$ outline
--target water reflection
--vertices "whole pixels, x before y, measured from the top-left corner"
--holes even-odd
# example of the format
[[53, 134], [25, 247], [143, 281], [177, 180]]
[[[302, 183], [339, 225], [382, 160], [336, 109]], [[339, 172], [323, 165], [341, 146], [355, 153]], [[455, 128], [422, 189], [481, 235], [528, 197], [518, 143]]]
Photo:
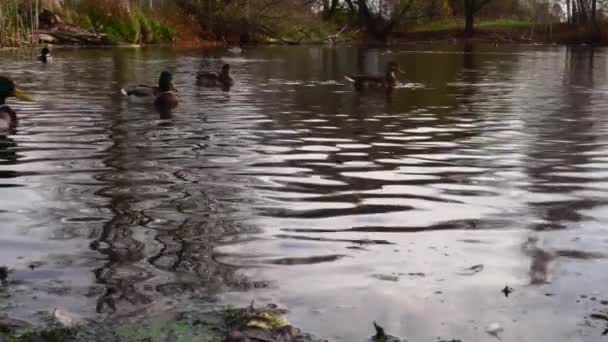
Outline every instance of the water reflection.
[[4, 135], [0, 135], [0, 163], [5, 165], [9, 165], [18, 161], [19, 156], [16, 152], [17, 143], [11, 137]]
[[[236, 303], [277, 302], [290, 308], [293, 323], [334, 340], [353, 341], [370, 334], [368, 322], [380, 319], [388, 330], [416, 340], [436, 339], [433, 333], [481, 341], [485, 320], [504, 322], [507, 339], [559, 340], [562, 336], [577, 336], [572, 325], [555, 323], [576, 322], [584, 308], [572, 308], [570, 299], [608, 280], [598, 269], [605, 266], [605, 181], [606, 123], [605, 50], [536, 47], [506, 48], [463, 46], [404, 47], [399, 50], [310, 47], [264, 47], [229, 56], [217, 51], [161, 49], [56, 50], [53, 65], [40, 65], [9, 54], [0, 54], [6, 72], [38, 96], [37, 103], [19, 108], [23, 118], [18, 132], [0, 138], [0, 215], [4, 225], [0, 235], [0, 255], [15, 272], [25, 291], [12, 293], [20, 304], [10, 312], [26, 319], [39, 308], [60, 306], [89, 317], [135, 317], [217, 301]], [[181, 103], [169, 116], [156, 112], [152, 106], [126, 102], [119, 90], [126, 83], [150, 83], [164, 68], [173, 72]], [[395, 89], [388, 100], [383, 92], [354, 92], [342, 77], [355, 72], [381, 73], [388, 60], [397, 60], [407, 73], [407, 81], [421, 86]], [[229, 92], [195, 85], [195, 73], [230, 62], [237, 83]], [[506, 284], [517, 288], [508, 305], [495, 300]], [[561, 300], [552, 302], [532, 291], [559, 291]], [[27, 268], [28, 263], [46, 261], [34, 270]], [[480, 272], [461, 272], [481, 263]]]

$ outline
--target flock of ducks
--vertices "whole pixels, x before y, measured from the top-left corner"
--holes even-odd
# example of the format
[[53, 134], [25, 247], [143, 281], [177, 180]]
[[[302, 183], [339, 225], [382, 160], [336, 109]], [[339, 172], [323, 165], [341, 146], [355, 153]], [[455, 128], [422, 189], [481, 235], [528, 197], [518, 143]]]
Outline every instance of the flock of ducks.
[[[173, 84], [173, 75], [167, 71], [163, 71], [160, 75], [157, 85], [130, 85], [121, 90], [122, 94], [131, 98], [143, 99], [152, 103], [162, 113], [169, 112], [178, 106], [179, 100], [177, 94], [177, 90]], [[0, 76], [0, 131], [15, 128], [18, 122], [17, 113], [5, 103], [7, 99], [13, 97], [23, 101], [32, 101], [31, 97], [16, 86], [11, 79]], [[384, 75], [353, 75], [345, 76], [346, 80], [352, 84], [357, 91], [366, 88], [382, 88], [390, 91], [398, 84], [397, 73], [404, 73], [396, 62], [388, 62]], [[202, 72], [197, 75], [197, 84], [208, 87], [218, 87], [228, 91], [234, 84], [234, 80], [230, 72], [230, 64], [224, 64], [219, 72]], [[38, 57], [39, 62], [47, 63], [51, 61], [50, 50], [45, 46]]]

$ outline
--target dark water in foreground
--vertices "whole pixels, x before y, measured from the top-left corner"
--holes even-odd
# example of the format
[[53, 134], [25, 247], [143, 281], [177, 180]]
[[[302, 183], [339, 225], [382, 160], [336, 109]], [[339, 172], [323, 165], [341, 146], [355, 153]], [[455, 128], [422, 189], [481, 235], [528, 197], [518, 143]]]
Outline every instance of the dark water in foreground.
[[[273, 302], [290, 309], [289, 320], [302, 328], [334, 341], [359, 341], [372, 334], [373, 320], [412, 341], [435, 341], [438, 337], [477, 341], [494, 340], [483, 330], [494, 321], [504, 326], [503, 341], [601, 341], [602, 324], [584, 317], [608, 309], [608, 232], [608, 50], [591, 48], [411, 46], [393, 49], [267, 47], [247, 50], [241, 55], [162, 48], [54, 51], [55, 63], [41, 66], [22, 53], [0, 51], [0, 70], [35, 95], [36, 103], [13, 103], [21, 115], [21, 126], [15, 135], [0, 135], [0, 262], [14, 269], [9, 299], [0, 299], [0, 311], [17, 318], [38, 320], [37, 311], [58, 308], [89, 318], [130, 318], [199, 307], [208, 302], [243, 304]], [[148, 105], [127, 102], [118, 94], [122, 85], [135, 82], [154, 82], [162, 68], [173, 70], [182, 102], [171, 118], [162, 119]], [[341, 76], [358, 71], [380, 72], [388, 59], [399, 60], [410, 83], [387, 98], [380, 92], [353, 93]], [[194, 73], [226, 61], [232, 63], [237, 83], [230, 93], [195, 86]], [[508, 299], [499, 292], [506, 284], [516, 289]]]

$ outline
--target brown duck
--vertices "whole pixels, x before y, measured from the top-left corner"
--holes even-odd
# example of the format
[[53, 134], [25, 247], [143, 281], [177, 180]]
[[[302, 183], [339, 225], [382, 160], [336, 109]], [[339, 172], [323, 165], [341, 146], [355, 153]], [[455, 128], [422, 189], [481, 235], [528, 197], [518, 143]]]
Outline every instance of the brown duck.
[[386, 71], [384, 75], [353, 75], [345, 76], [346, 81], [352, 82], [356, 90], [361, 90], [367, 87], [372, 88], [382, 88], [391, 89], [395, 87], [398, 81], [396, 74], [399, 73], [404, 73], [396, 62], [392, 61], [387, 64]]
[[197, 82], [202, 85], [212, 87], [217, 87], [228, 88], [230, 87], [235, 83], [230, 73], [230, 65], [225, 63], [222, 67], [220, 72], [202, 72], [197, 75]]

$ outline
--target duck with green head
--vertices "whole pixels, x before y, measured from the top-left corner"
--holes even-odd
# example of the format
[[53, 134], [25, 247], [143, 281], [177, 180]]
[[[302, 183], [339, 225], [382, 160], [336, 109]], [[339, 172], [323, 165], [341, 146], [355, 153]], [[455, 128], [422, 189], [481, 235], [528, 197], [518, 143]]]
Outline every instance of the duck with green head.
[[50, 48], [49, 50], [48, 46], [44, 46], [41, 50], [40, 54], [37, 59], [43, 63], [46, 63], [51, 62], [52, 58], [50, 52]]
[[378, 88], [393, 89], [397, 85], [398, 81], [396, 74], [399, 73], [403, 74], [404, 73], [399, 67], [398, 63], [392, 61], [387, 64], [386, 70], [384, 75], [355, 75], [345, 76], [346, 81], [352, 82], [356, 90], [361, 90], [366, 87], [373, 88]]
[[173, 75], [167, 71], [163, 71], [160, 75], [158, 83], [158, 86], [144, 85], [137, 85], [129, 86], [121, 90], [122, 93], [132, 99], [140, 99], [153, 102], [155, 106], [164, 109], [172, 109], [177, 107], [179, 101], [176, 93], [177, 91], [173, 84]]
[[6, 77], [0, 76], [0, 130], [5, 130], [14, 128], [17, 126], [18, 120], [16, 112], [10, 107], [5, 103], [8, 98], [13, 97], [23, 101], [32, 101], [31, 97], [17, 87], [14, 82], [10, 79]]

